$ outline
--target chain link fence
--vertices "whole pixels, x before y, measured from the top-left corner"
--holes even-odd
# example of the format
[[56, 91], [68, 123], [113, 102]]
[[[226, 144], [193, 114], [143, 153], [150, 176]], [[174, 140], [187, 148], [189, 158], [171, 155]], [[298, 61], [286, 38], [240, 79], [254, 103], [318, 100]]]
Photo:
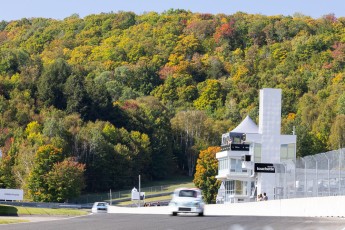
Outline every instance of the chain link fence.
[[331, 196], [345, 195], [345, 148], [337, 150], [331, 151], [301, 158], [299, 158], [295, 161], [287, 161], [282, 163], [282, 168], [276, 172], [275, 199], [282, 199], [300, 197], [308, 197]]
[[[127, 201], [131, 200], [131, 191], [133, 190], [124, 190], [120, 191], [110, 191], [107, 193], [89, 194], [81, 195], [80, 197], [73, 199], [70, 200], [71, 203], [83, 204], [88, 203], [92, 203], [100, 201], [112, 202], [114, 203], [123, 201]], [[146, 197], [153, 196], [156, 194], [161, 194], [165, 193], [169, 194], [172, 192], [168, 192], [168, 190], [169, 186], [150, 186], [152, 187], [147, 187], [141, 188], [141, 192], [145, 192]]]

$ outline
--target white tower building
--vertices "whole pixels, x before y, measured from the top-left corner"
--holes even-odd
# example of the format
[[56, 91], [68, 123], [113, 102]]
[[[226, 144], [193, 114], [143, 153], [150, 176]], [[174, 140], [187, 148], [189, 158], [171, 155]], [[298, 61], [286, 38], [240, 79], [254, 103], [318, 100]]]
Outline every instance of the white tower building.
[[288, 163], [296, 160], [296, 135], [281, 135], [281, 89], [274, 89], [266, 88], [260, 90], [259, 121], [258, 128], [253, 121], [247, 116], [240, 125], [228, 133], [222, 135], [222, 151], [216, 154], [219, 162], [219, 169], [217, 178], [223, 182], [225, 191], [220, 191], [225, 197], [221, 198], [226, 202], [243, 202], [255, 200], [257, 194], [266, 193], [270, 199], [275, 198], [283, 191], [286, 195], [287, 189], [287, 185], [279, 181], [277, 174], [284, 173]]
[[[281, 137], [280, 133], [281, 127], [281, 89], [264, 89], [260, 90], [259, 125], [259, 134], [261, 134], [261, 163], [280, 163], [280, 157]], [[260, 173], [258, 176], [258, 189], [259, 193], [267, 193], [268, 197], [274, 197], [274, 192], [272, 184], [275, 180], [275, 176], [274, 173]]]

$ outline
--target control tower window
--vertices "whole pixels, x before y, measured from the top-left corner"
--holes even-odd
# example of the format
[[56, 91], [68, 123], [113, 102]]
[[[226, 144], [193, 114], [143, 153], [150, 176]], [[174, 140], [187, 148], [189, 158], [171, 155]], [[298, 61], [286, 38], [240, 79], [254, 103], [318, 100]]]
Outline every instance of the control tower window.
[[245, 140], [245, 134], [243, 133], [230, 133], [230, 137], [232, 141], [233, 144], [243, 144]]

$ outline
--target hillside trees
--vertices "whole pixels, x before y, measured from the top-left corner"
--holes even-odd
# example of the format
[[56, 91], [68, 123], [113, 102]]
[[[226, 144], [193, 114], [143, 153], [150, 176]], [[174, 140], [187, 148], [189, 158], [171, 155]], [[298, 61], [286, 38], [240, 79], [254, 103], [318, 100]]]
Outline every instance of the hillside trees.
[[342, 148], [344, 147], [345, 139], [345, 115], [343, 114], [336, 116], [335, 121], [332, 126], [331, 129], [329, 141], [329, 144], [332, 149], [337, 149]]
[[206, 113], [204, 111], [196, 110], [189, 110], [187, 111], [183, 111], [177, 112], [175, 116], [171, 120], [171, 122], [174, 140], [174, 152], [177, 160], [178, 166], [180, 170], [186, 171], [189, 176], [193, 175], [195, 170], [196, 162], [199, 152], [204, 149], [210, 144], [217, 144], [221, 133], [226, 131], [226, 126], [222, 126], [223, 122], [216, 122], [212, 119], [207, 117]]
[[52, 105], [59, 109], [65, 109], [66, 105], [66, 101], [63, 95], [64, 88], [64, 84], [70, 75], [72, 71], [70, 66], [66, 62], [66, 61], [62, 59], [58, 59], [52, 64], [48, 66], [43, 74], [39, 79], [38, 90], [39, 98], [47, 107]]
[[196, 84], [191, 75], [187, 74], [175, 74], [167, 76], [164, 83], [155, 88], [151, 93], [153, 95], [161, 100], [163, 104], [164, 104], [170, 108], [178, 108], [185, 109], [191, 106], [193, 102], [198, 96], [198, 90]]
[[49, 186], [47, 180], [46, 174], [50, 172], [55, 163], [61, 162], [63, 160], [64, 156], [61, 150], [51, 145], [46, 145], [39, 148], [36, 153], [34, 167], [30, 174], [29, 179], [29, 185], [28, 183], [29, 190], [34, 201], [41, 201], [50, 202], [55, 200], [55, 197], [49, 191]]
[[16, 131], [11, 132], [6, 128], [7, 129], [2, 128], [1, 132], [4, 134], [3, 139], [2, 147], [1, 151], [2, 155], [0, 163], [0, 180], [1, 186], [6, 188], [10, 187], [14, 187], [18, 185], [16, 181], [15, 177], [12, 172], [12, 169], [15, 164], [16, 160], [17, 148], [18, 145], [15, 145], [14, 142], [15, 139], [13, 138], [14, 134], [20, 133], [20, 129], [14, 130]]
[[14, 176], [13, 176], [11, 171], [13, 164], [14, 158], [10, 156], [2, 156], [2, 159], [0, 163], [0, 181], [1, 187], [7, 188], [11, 188], [16, 187], [16, 184]]
[[78, 161], [86, 165], [85, 174], [86, 184], [88, 191], [103, 191], [108, 188], [120, 188], [132, 185], [139, 172], [141, 173], [144, 179], [148, 179], [152, 176], [149, 167], [152, 163], [151, 152], [151, 143], [148, 135], [135, 131], [128, 132], [125, 128], [117, 128], [109, 123], [99, 121], [94, 123], [89, 122], [86, 126], [82, 127], [78, 133], [76, 138], [77, 150], [75, 153]]
[[86, 106], [85, 116], [85, 120], [97, 121], [97, 119], [111, 122], [117, 125], [121, 119], [121, 113], [116, 106], [113, 106], [110, 93], [107, 90], [106, 84], [103, 82], [97, 82], [93, 79], [86, 79], [85, 84], [85, 88], [86, 92], [84, 100], [84, 106]]
[[28, 181], [29, 175], [33, 169], [35, 158], [35, 154], [40, 146], [45, 143], [46, 139], [42, 134], [42, 125], [37, 122], [38, 121], [33, 121], [28, 124], [24, 132], [17, 131], [14, 137], [15, 141], [11, 147], [16, 148], [16, 153], [15, 162], [11, 170], [12, 173], [15, 180], [16, 184], [23, 188], [25, 193], [29, 192], [28, 191]]
[[103, 122], [99, 122], [93, 123], [89, 122], [86, 126], [81, 129], [77, 136], [77, 140], [78, 148], [77, 157], [80, 162], [86, 165], [86, 169], [85, 174], [87, 185], [87, 189], [90, 191], [100, 191], [104, 188], [111, 186], [113, 173], [112, 167], [115, 163], [114, 152], [111, 145], [107, 142], [102, 134]]
[[205, 82], [198, 84], [199, 95], [201, 95], [194, 102], [194, 104], [195, 108], [201, 110], [205, 110], [211, 114], [217, 109], [223, 106], [224, 102], [224, 91], [223, 91], [220, 83], [215, 80], [206, 80]]
[[177, 153], [183, 153], [183, 155], [178, 157], [178, 161], [180, 169], [188, 168], [188, 175], [192, 177], [194, 170], [198, 153], [198, 148], [197, 143], [201, 144], [200, 142], [205, 129], [204, 125], [207, 119], [206, 114], [201, 111], [182, 111], [177, 113], [175, 117], [171, 121], [173, 128], [175, 136], [175, 141], [174, 145]]
[[66, 98], [66, 112], [69, 113], [77, 113], [81, 114], [82, 118], [88, 116], [86, 115], [88, 104], [88, 96], [86, 91], [85, 88], [84, 78], [81, 76], [72, 75], [70, 76], [69, 76], [65, 83], [63, 92]]
[[152, 160], [150, 172], [152, 178], [159, 179], [167, 178], [173, 171], [175, 167], [175, 162], [173, 161], [172, 148], [172, 140], [170, 120], [170, 112], [155, 98], [151, 96], [148, 96], [125, 102], [122, 106], [128, 116], [129, 120], [127, 127], [130, 130], [136, 129], [141, 132], [146, 133], [150, 138], [152, 149]]
[[9, 49], [1, 49], [0, 62], [0, 73], [7, 73], [13, 74], [17, 72], [18, 70], [18, 63], [17, 58], [13, 50]]
[[49, 172], [46, 177], [46, 181], [48, 185], [48, 192], [50, 193], [52, 201], [61, 202], [68, 201], [68, 199], [78, 197], [85, 185], [83, 173], [84, 173], [84, 165], [76, 162], [73, 158], [68, 158], [63, 161], [54, 164], [52, 168]]

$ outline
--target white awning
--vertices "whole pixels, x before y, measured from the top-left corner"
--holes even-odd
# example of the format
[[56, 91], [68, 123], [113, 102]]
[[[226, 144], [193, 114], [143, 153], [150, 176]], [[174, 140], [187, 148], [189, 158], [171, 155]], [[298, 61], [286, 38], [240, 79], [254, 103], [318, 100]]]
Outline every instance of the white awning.
[[236, 128], [229, 132], [232, 133], [258, 133], [258, 127], [252, 119], [247, 115], [246, 117]]

